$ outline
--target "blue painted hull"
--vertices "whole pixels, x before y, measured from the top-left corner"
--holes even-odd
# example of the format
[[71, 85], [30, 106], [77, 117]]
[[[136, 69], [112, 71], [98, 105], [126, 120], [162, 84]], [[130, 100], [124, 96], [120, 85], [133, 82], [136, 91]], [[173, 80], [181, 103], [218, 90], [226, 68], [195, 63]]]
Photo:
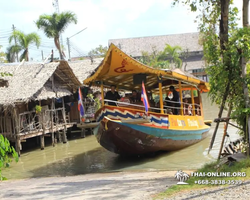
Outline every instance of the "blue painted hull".
[[175, 130], [159, 128], [135, 124], [130, 124], [117, 122], [110, 120], [102, 120], [100, 124], [97, 129], [96, 136], [99, 143], [105, 148], [110, 151], [118, 154], [127, 155], [137, 155], [150, 153], [160, 151], [172, 151], [181, 149], [196, 143], [207, 137], [209, 130], [209, 126], [203, 129], [197, 130]]

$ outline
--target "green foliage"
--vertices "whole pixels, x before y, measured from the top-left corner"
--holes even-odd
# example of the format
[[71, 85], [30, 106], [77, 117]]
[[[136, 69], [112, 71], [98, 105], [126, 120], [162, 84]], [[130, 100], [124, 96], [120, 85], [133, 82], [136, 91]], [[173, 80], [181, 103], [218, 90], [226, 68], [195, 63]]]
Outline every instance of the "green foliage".
[[[203, 46], [204, 54], [204, 58], [206, 61], [206, 71], [210, 78], [209, 82], [210, 86], [209, 96], [212, 101], [218, 104], [221, 104], [225, 93], [229, 91], [229, 95], [227, 99], [227, 103], [232, 105], [232, 116], [240, 127], [241, 129], [241, 133], [246, 133], [246, 118], [250, 113], [248, 108], [246, 109], [244, 92], [243, 91], [243, 85], [246, 84], [250, 85], [250, 78], [249, 74], [246, 78], [242, 78], [242, 58], [249, 62], [250, 56], [250, 29], [246, 28], [238, 28], [237, 23], [239, 11], [236, 7], [233, 7], [233, 1], [231, 0], [229, 5], [228, 26], [228, 42], [226, 39], [224, 44], [222, 38], [224, 36], [219, 34], [221, 13], [221, 1], [215, 0], [208, 1], [204, 0], [195, 1], [187, 0], [173, 0], [173, 4], [180, 3], [188, 5], [193, 12], [199, 10], [202, 14], [197, 16], [197, 20], [199, 24], [201, 39], [201, 43]], [[229, 90], [226, 91], [226, 86], [229, 82]]]
[[13, 74], [6, 72], [0, 72], [0, 76], [2, 77], [7, 76], [13, 76]]
[[102, 47], [104, 46], [100, 45], [94, 49], [93, 49], [87, 54], [90, 56], [96, 56], [105, 57], [108, 51], [108, 47], [106, 46]]
[[39, 45], [40, 47], [41, 40], [40, 36], [35, 33], [35, 32], [28, 34], [23, 33], [22, 31], [14, 30], [9, 38], [9, 43], [16, 39], [17, 43], [17, 45], [12, 45], [9, 47], [8, 52], [11, 55], [8, 55], [8, 59], [10, 62], [12, 56], [16, 53], [18, 53], [21, 51], [23, 51], [20, 57], [20, 61], [22, 61], [24, 59], [27, 61], [29, 61], [29, 46], [34, 42], [38, 49]]
[[47, 37], [50, 38], [54, 38], [55, 45], [58, 50], [60, 54], [60, 59], [63, 59], [63, 55], [65, 56], [62, 50], [59, 39], [60, 34], [64, 32], [68, 26], [69, 24], [73, 23], [77, 24], [77, 18], [75, 13], [67, 11], [68, 12], [61, 12], [60, 14], [56, 13], [54, 13], [51, 15], [44, 14], [44, 15], [39, 16], [39, 19], [35, 22], [38, 28], [38, 29], [42, 29]]
[[138, 60], [142, 63], [146, 65], [150, 66], [154, 68], [158, 68], [162, 69], [167, 68], [181, 68], [182, 64], [182, 60], [179, 58], [182, 50], [180, 46], [173, 46], [173, 47], [168, 44], [167, 43], [163, 51], [158, 52], [155, 47], [152, 47], [152, 51], [151, 55], [149, 52], [144, 51], [143, 50], [142, 55]]
[[9, 156], [9, 154], [11, 154], [17, 163], [18, 161], [18, 155], [14, 148], [11, 146], [10, 145], [9, 141], [4, 137], [0, 133], [0, 181], [2, 180], [6, 180], [6, 178], [2, 176], [2, 169], [10, 166], [10, 162], [12, 161]]
[[42, 111], [42, 107], [38, 105], [35, 106], [36, 113], [40, 113]]
[[2, 46], [0, 44], [0, 63], [4, 63], [7, 62], [6, 58], [6, 54], [5, 53], [1, 51]]

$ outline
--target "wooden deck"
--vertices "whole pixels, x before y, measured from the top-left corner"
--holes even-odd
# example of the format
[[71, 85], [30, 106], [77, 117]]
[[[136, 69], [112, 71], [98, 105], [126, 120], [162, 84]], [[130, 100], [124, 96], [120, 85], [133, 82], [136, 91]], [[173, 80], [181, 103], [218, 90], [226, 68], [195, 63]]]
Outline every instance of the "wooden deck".
[[[18, 136], [19, 136], [21, 140], [23, 140], [34, 137], [48, 134], [54, 132], [61, 131], [59, 130], [64, 130], [64, 126], [65, 126], [64, 124], [59, 124], [58, 126], [53, 128], [53, 130], [51, 129], [46, 129], [44, 133], [43, 130], [44, 129], [40, 129], [32, 131], [21, 133], [18, 134]], [[68, 128], [72, 127], [75, 123], [69, 123], [65, 125], [67, 126], [65, 127]]]

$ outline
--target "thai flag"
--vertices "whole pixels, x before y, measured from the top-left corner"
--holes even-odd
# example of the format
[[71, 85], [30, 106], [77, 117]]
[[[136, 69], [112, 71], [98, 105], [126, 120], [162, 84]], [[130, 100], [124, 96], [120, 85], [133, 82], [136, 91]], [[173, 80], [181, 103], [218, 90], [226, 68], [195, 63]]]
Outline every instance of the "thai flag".
[[80, 87], [79, 86], [78, 95], [78, 109], [80, 113], [80, 114], [81, 119], [84, 115], [84, 108], [82, 100], [82, 96]]
[[142, 82], [142, 88], [141, 97], [141, 101], [143, 101], [145, 108], [146, 113], [147, 113], [150, 106], [149, 105], [147, 95], [144, 84], [144, 82]]

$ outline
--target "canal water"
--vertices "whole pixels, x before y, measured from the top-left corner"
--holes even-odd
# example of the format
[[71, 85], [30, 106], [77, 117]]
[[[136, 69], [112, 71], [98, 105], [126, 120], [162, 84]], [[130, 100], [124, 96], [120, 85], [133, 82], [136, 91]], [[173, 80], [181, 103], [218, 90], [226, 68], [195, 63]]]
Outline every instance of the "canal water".
[[[213, 123], [210, 132], [209, 137], [202, 141], [196, 144], [181, 150], [173, 152], [160, 153], [149, 157], [125, 158], [110, 152], [101, 147], [93, 135], [89, 135], [85, 138], [73, 138], [66, 144], [59, 143], [53, 148], [50, 143], [44, 150], [40, 150], [39, 148], [22, 153], [18, 163], [12, 163], [10, 168], [3, 171], [3, 174], [9, 179], [31, 178], [40, 177], [61, 176], [80, 175], [80, 174], [109, 172], [122, 171], [135, 171], [178, 170], [197, 169], [206, 163], [214, 160], [217, 158], [223, 133], [223, 123], [221, 123], [213, 148], [208, 155], [207, 151], [213, 132], [215, 124]], [[212, 120], [218, 116], [218, 106], [212, 105], [206, 94], [202, 94], [205, 119], [210, 119]], [[236, 128], [229, 126], [228, 131], [230, 137], [226, 139], [227, 142], [239, 138]]]

